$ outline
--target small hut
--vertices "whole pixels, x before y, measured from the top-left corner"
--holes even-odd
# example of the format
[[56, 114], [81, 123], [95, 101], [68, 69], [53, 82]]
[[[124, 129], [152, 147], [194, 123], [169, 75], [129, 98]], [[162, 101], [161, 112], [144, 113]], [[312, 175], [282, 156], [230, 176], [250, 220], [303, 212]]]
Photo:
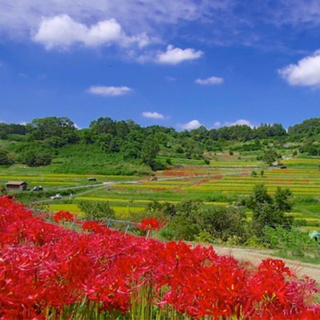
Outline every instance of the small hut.
[[25, 191], [27, 188], [27, 183], [24, 181], [9, 181], [6, 183], [6, 187], [8, 191]]
[[155, 176], [154, 176], [150, 178], [150, 181], [158, 181], [158, 178]]

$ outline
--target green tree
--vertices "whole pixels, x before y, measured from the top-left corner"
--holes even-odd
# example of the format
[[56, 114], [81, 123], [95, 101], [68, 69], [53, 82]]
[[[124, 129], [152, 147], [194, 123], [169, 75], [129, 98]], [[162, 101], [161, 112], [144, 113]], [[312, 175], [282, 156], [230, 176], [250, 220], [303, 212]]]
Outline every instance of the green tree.
[[48, 117], [44, 118], [38, 118], [33, 120], [30, 125], [30, 136], [31, 140], [45, 140], [46, 138], [50, 138], [55, 136], [60, 137], [67, 140], [68, 143], [75, 142], [72, 140], [76, 139], [76, 133], [75, 135], [76, 128], [73, 122], [69, 119], [65, 117]]
[[274, 201], [277, 208], [282, 211], [286, 212], [290, 212], [292, 209], [292, 204], [291, 199], [292, 193], [289, 188], [284, 188], [278, 187], [276, 193], [274, 197]]
[[12, 160], [9, 158], [9, 154], [8, 151], [1, 149], [0, 150], [0, 165], [7, 165], [12, 164]]
[[266, 226], [272, 226], [281, 225], [290, 226], [293, 222], [293, 218], [289, 216], [285, 216], [285, 212], [290, 212], [292, 207], [290, 201], [291, 191], [288, 189], [284, 189], [278, 188], [274, 198], [267, 194], [267, 188], [263, 184], [259, 184], [254, 187], [253, 195], [249, 197], [246, 202], [247, 207], [253, 211], [252, 222], [253, 229], [257, 236], [262, 236], [264, 232]]
[[263, 184], [256, 184], [253, 189], [253, 193], [246, 201], [246, 203], [247, 207], [253, 210], [255, 210], [262, 204], [271, 204], [273, 201], [271, 196], [269, 195], [268, 195], [266, 186]]
[[153, 139], [148, 139], [143, 143], [141, 151], [141, 158], [143, 162], [153, 168], [155, 159], [160, 150], [159, 144]]
[[50, 152], [43, 150], [29, 150], [25, 152], [22, 157], [23, 159], [23, 163], [27, 164], [30, 168], [31, 167], [45, 166], [50, 164], [52, 160], [52, 156]]
[[190, 200], [183, 202], [179, 203], [176, 207], [176, 211], [172, 218], [168, 227], [170, 229], [174, 232], [175, 238], [180, 240], [181, 239], [191, 241], [195, 240], [200, 233], [203, 228], [202, 218], [200, 214], [201, 210], [200, 206], [202, 202], [200, 201]]
[[276, 161], [278, 157], [278, 155], [274, 150], [270, 149], [266, 151], [265, 151], [263, 155], [262, 159], [266, 164], [270, 165]]
[[247, 238], [248, 234], [248, 230], [247, 226], [248, 224], [245, 211], [243, 208], [225, 207], [215, 207], [204, 211], [200, 214], [202, 218], [203, 228], [215, 238], [220, 239], [226, 241], [231, 237], [236, 236], [241, 238], [244, 243]]

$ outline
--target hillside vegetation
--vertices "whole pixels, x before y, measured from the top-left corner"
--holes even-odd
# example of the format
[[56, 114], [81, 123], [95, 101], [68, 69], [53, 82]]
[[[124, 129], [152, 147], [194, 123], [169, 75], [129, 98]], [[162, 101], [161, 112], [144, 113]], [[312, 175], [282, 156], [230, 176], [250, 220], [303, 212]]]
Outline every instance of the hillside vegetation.
[[116, 121], [109, 118], [100, 118], [92, 122], [87, 129], [77, 129], [74, 123], [68, 118], [49, 117], [40, 119], [35, 119], [30, 123], [25, 125], [0, 123], [0, 165], [24, 164], [30, 167], [48, 166], [47, 170], [42, 168], [42, 172], [90, 174], [132, 175], [151, 174], [153, 170], [161, 169], [172, 164], [172, 160], [176, 158], [190, 160], [185, 163], [191, 164], [193, 160], [199, 160], [198, 164], [209, 164], [211, 160], [217, 160], [217, 152], [228, 152], [230, 156], [237, 154], [237, 160], [253, 161], [263, 160], [267, 165], [284, 156], [318, 156], [320, 152], [320, 118], [310, 119], [292, 127], [287, 132], [281, 124], [263, 124], [257, 128], [241, 125], [208, 130], [202, 126], [195, 130], [179, 132], [172, 128], [158, 126], [142, 127], [130, 120], [126, 121]]

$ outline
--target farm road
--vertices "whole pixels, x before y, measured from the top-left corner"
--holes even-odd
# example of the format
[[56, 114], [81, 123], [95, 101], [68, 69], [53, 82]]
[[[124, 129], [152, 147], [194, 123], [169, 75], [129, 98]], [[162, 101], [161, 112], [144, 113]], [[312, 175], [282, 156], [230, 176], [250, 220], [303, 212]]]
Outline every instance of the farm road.
[[256, 266], [263, 260], [269, 258], [276, 259], [280, 259], [284, 261], [289, 268], [296, 272], [297, 275], [301, 276], [305, 275], [317, 281], [318, 284], [320, 284], [320, 265], [313, 264], [290, 260], [286, 259], [278, 258], [272, 255], [273, 251], [269, 250], [265, 250], [242, 248], [229, 247], [217, 246], [213, 246], [216, 252], [221, 255], [230, 255], [234, 256], [238, 260], [243, 260], [251, 262], [252, 264]]

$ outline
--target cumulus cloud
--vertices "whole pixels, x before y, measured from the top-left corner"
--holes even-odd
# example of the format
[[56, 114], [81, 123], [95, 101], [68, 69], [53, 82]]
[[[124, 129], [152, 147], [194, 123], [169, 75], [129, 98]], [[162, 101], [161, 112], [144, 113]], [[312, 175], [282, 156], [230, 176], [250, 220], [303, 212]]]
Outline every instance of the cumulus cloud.
[[124, 86], [119, 87], [109, 86], [110, 87], [104, 86], [92, 86], [86, 91], [88, 92], [95, 95], [108, 96], [119, 96], [124, 95], [131, 92], [132, 90], [131, 88]]
[[231, 126], [242, 125], [246, 125], [252, 128], [255, 126], [248, 120], [242, 119], [240, 119], [234, 122], [225, 122], [224, 126]]
[[219, 77], [211, 76], [213, 77], [210, 77], [206, 79], [201, 79], [199, 78], [195, 80], [195, 83], [201, 85], [218, 85], [223, 83], [224, 81], [224, 79]]
[[186, 49], [176, 48], [175, 49], [173, 45], [168, 45], [166, 51], [164, 52], [158, 52], [157, 56], [156, 57], [156, 62], [161, 64], [165, 64], [176, 65], [185, 61], [189, 61], [199, 59], [203, 55], [203, 51], [196, 51], [195, 49], [189, 48]]
[[221, 122], [218, 121], [214, 123], [213, 126], [216, 127], [220, 127], [221, 126]]
[[193, 120], [185, 124], [179, 124], [178, 127], [185, 130], [191, 130], [199, 128], [202, 124], [197, 120]]
[[195, 2], [194, 0], [177, 0], [173, 1], [163, 0], [119, 0], [115, 1], [109, 0], [38, 0], [22, 0], [18, 1], [6, 0], [0, 0], [0, 30], [12, 35], [17, 36], [25, 35], [38, 26], [40, 16], [50, 17], [65, 13], [72, 17], [78, 21], [88, 21], [88, 19], [95, 21], [100, 21], [108, 19], [115, 18], [127, 29], [136, 32], [151, 31], [152, 28], [158, 34], [160, 28], [169, 24], [174, 24], [183, 21], [192, 21], [200, 19], [205, 16], [207, 18], [212, 15], [216, 21], [217, 18], [214, 12], [219, 12], [220, 16], [224, 10], [231, 10], [233, 0], [204, 0]]
[[146, 118], [157, 119], [163, 119], [165, 118], [164, 115], [156, 112], [144, 112], [143, 111], [142, 116]]
[[127, 46], [135, 44], [141, 47], [148, 45], [150, 41], [148, 37], [145, 33], [130, 37], [125, 34], [120, 24], [114, 19], [101, 21], [94, 25], [88, 27], [84, 24], [74, 21], [68, 14], [62, 14], [49, 18], [43, 18], [37, 33], [33, 36], [33, 40], [44, 45], [48, 50], [56, 47], [65, 49], [77, 43], [89, 47], [95, 47], [103, 45], [108, 45], [116, 43], [122, 46]]
[[[248, 45], [254, 44], [260, 39], [268, 39], [270, 36], [268, 28], [263, 32], [259, 27], [259, 23], [270, 25], [291, 25], [295, 27], [318, 27], [320, 23], [320, 5], [319, 0], [289, 0], [267, 1], [260, 0], [254, 1], [248, 6], [247, 1], [235, 0], [176, 0], [172, 1], [164, 0], [83, 0], [0, 0], [0, 35], [4, 34], [6, 37], [24, 39], [30, 35], [30, 31], [34, 31], [38, 28], [40, 17], [52, 17], [64, 13], [76, 20], [82, 22], [94, 21], [94, 22], [107, 20], [114, 18], [127, 30], [134, 33], [146, 32], [160, 37], [170, 32], [175, 36], [179, 35], [180, 27], [184, 36], [188, 22], [197, 22], [197, 28], [189, 34], [190, 38], [220, 45], [229, 45], [234, 43]], [[292, 32], [300, 32], [301, 28], [292, 28]], [[272, 36], [272, 46], [276, 40]]]
[[309, 86], [314, 87], [320, 85], [320, 49], [312, 55], [306, 57], [302, 59], [296, 64], [292, 64], [283, 68], [278, 71], [282, 78], [286, 80], [289, 85], [296, 86]]

